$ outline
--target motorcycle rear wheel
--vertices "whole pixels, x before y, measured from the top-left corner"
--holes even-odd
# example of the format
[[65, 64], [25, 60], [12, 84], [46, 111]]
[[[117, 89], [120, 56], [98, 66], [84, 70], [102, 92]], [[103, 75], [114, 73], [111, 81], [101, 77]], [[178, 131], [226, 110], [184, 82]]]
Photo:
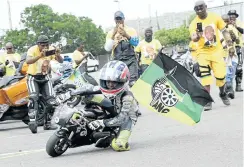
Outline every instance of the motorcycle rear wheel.
[[[40, 98], [39, 105], [39, 110], [37, 116], [37, 122], [38, 126], [43, 126], [44, 125], [44, 121], [45, 109], [45, 101], [41, 99]], [[29, 121], [29, 117], [26, 117], [28, 118], [21, 121], [27, 125], [28, 125]]]

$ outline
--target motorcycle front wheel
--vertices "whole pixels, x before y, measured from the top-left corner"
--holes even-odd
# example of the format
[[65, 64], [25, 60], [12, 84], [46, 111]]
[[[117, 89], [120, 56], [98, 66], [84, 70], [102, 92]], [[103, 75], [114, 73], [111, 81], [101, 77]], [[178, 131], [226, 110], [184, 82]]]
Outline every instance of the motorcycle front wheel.
[[46, 146], [46, 150], [47, 154], [51, 156], [52, 157], [57, 157], [63, 154], [68, 148], [68, 147], [67, 145], [64, 149], [64, 146], [67, 142], [65, 138], [59, 137], [55, 134], [53, 134], [49, 139], [47, 142]]

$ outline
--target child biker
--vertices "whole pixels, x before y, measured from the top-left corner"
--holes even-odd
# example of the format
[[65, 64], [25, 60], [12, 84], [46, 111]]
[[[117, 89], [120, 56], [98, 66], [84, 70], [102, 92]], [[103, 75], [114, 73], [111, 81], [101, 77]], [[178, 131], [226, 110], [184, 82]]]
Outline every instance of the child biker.
[[[118, 61], [114, 61], [107, 62], [101, 70], [100, 79], [100, 89], [102, 94], [107, 98], [111, 100], [118, 115], [110, 119], [98, 120], [93, 121], [87, 125], [92, 130], [96, 130], [100, 128], [109, 127], [119, 127], [119, 132], [117, 137], [113, 138], [110, 135], [104, 138], [98, 139], [95, 146], [98, 147], [104, 147], [102, 143], [111, 143], [111, 147], [116, 151], [127, 151], [131, 149], [128, 143], [129, 138], [131, 134], [132, 128], [136, 123], [137, 119], [137, 113], [139, 108], [135, 99], [129, 87], [129, 82], [130, 74], [128, 68], [124, 62]], [[95, 90], [97, 86], [88, 85], [84, 85], [84, 89], [88, 91]]]

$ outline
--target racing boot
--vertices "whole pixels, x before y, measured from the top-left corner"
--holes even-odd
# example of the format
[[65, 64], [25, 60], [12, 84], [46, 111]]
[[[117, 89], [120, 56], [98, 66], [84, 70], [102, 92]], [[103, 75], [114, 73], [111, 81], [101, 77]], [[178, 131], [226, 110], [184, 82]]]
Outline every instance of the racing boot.
[[204, 111], [206, 111], [212, 110], [212, 102], [209, 102], [209, 104], [208, 102], [206, 106], [205, 104]]
[[129, 145], [128, 140], [131, 134], [131, 132], [127, 130], [122, 130], [117, 138], [115, 138], [112, 140], [111, 147], [112, 147], [114, 151], [128, 151], [130, 150], [130, 146]]
[[234, 99], [235, 95], [233, 94], [235, 93], [233, 89], [233, 83], [231, 82], [227, 82], [226, 85], [226, 92], [229, 98]]
[[[210, 102], [206, 104], [204, 108], [204, 111], [207, 111], [212, 110], [212, 102]], [[206, 89], [209, 94], [210, 94], [210, 88], [211, 90], [210, 85], [206, 85], [205, 87], [204, 85], [205, 91]]]
[[52, 116], [51, 113], [46, 113], [44, 117], [44, 122], [43, 129], [46, 130], [56, 130], [58, 127], [52, 124], [51, 125], [51, 120]]
[[37, 129], [38, 125], [36, 121], [36, 115], [37, 111], [33, 109], [30, 109], [28, 113], [28, 114], [30, 121], [28, 124], [29, 129], [30, 129], [33, 134], [37, 133]]
[[230, 106], [230, 100], [229, 100], [226, 92], [225, 91], [225, 85], [221, 86], [223, 87], [219, 87], [220, 92], [219, 95], [224, 104], [228, 106], [229, 104]]

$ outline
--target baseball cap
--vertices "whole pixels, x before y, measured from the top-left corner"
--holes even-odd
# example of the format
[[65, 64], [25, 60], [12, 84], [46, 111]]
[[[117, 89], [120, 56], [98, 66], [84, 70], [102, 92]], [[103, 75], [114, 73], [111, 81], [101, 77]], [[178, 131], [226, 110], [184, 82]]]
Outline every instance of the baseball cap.
[[116, 13], [115, 11], [114, 18], [115, 18], [119, 17], [123, 19], [125, 18], [123, 12], [119, 11], [117, 11]]
[[239, 16], [236, 11], [237, 10], [229, 10], [228, 13], [228, 15], [235, 15], [237, 18]]
[[205, 1], [203, 0], [197, 0], [194, 5], [194, 7], [202, 5], [206, 5]]
[[40, 35], [37, 40], [37, 43], [48, 43], [49, 41], [48, 37], [45, 35]]

